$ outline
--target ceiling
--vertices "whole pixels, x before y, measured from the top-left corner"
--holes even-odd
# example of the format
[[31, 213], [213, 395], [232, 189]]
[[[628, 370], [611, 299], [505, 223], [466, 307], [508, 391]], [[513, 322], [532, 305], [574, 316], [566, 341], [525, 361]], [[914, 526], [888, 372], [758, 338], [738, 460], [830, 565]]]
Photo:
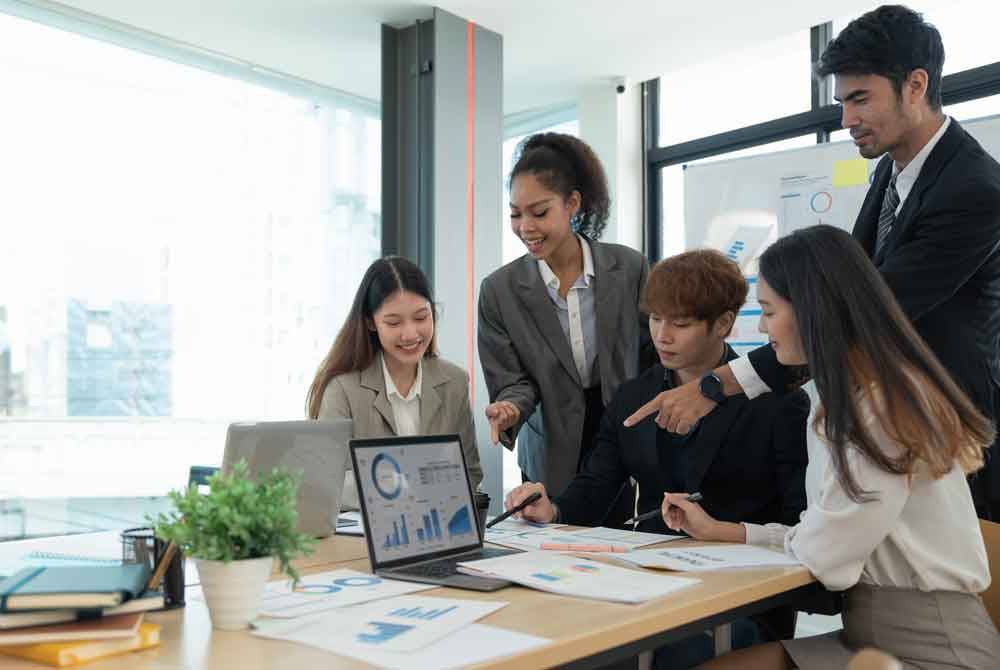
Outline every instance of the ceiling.
[[[586, 87], [603, 84], [620, 75], [638, 82], [766, 38], [786, 34], [833, 18], [858, 13], [876, 4], [869, 0], [801, 0], [767, 3], [738, 0], [545, 0], [438, 0], [439, 7], [504, 35], [505, 114], [571, 101]], [[431, 15], [432, 5], [417, 1], [353, 0], [62, 0], [61, 4], [235, 58], [372, 99], [379, 98], [379, 25], [383, 22], [401, 26]]]

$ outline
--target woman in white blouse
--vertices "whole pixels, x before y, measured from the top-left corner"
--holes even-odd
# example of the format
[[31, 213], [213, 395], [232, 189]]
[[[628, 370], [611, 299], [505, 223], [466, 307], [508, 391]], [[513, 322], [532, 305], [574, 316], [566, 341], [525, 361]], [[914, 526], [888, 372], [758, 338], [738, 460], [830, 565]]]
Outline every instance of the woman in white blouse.
[[719, 523], [681, 494], [665, 493], [663, 511], [667, 525], [700, 539], [750, 543], [791, 553], [830, 590], [845, 591], [842, 632], [758, 646], [715, 659], [704, 668], [844, 668], [852, 653], [861, 647], [875, 647], [897, 656], [907, 668], [1000, 668], [1000, 638], [978, 596], [991, 583], [985, 548], [965, 475], [983, 466], [984, 448], [993, 442], [994, 428], [973, 406], [916, 333], [871, 262], [850, 234], [829, 226], [813, 226], [780, 239], [761, 256], [758, 298], [762, 308], [761, 327], [784, 365], [807, 365], [812, 379], [803, 387], [811, 398], [806, 485], [808, 506], [796, 526]]

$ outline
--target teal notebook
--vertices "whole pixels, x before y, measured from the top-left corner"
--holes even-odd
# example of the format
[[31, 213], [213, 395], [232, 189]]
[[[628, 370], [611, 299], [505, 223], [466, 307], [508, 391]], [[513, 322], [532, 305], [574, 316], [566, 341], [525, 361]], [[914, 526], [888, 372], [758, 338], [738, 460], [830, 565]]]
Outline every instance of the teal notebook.
[[77, 609], [114, 607], [142, 593], [150, 576], [148, 567], [144, 564], [124, 564], [99, 566], [39, 566], [27, 567], [0, 582], [0, 612], [52, 609]]

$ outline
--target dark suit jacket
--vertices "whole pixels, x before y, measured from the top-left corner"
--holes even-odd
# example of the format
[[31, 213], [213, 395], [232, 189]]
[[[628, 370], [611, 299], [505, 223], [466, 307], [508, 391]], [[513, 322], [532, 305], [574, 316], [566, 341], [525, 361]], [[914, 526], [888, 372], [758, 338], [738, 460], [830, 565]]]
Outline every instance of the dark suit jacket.
[[[686, 491], [703, 493], [702, 507], [717, 519], [733, 522], [796, 524], [806, 504], [804, 480], [807, 457], [804, 432], [809, 400], [802, 391], [782, 397], [769, 393], [750, 401], [743, 395], [731, 397], [702, 420], [696, 434], [683, 448], [688, 454]], [[626, 383], [606, 409], [591, 457], [566, 490], [554, 498], [563, 522], [584, 525], [599, 523], [623, 483], [631, 476], [639, 483], [639, 513], [661, 508], [667, 478], [657, 440], [659, 430], [651, 416], [631, 428], [624, 427], [623, 420], [663, 389], [664, 368], [656, 363], [637, 378]], [[660, 516], [642, 523], [638, 529], [650, 532], [669, 532]], [[616, 525], [626, 519], [609, 519], [606, 523]]]
[[[490, 401], [507, 400], [520, 409], [520, 421], [500, 439], [510, 449], [526, 421], [533, 422], [521, 435], [534, 443], [524, 446], [543, 453], [543, 473], [534, 473], [554, 494], [563, 490], [577, 471], [586, 401], [568, 340], [562, 328], [535, 260], [527, 254], [495, 271], [483, 281], [479, 297], [478, 348]], [[649, 268], [641, 253], [620, 245], [590, 241], [595, 273], [595, 303], [598, 356], [603, 401], [607, 403], [621, 384], [639, 373], [641, 360], [651, 352], [647, 317], [639, 312], [638, 301]]]
[[[884, 248], [876, 257], [874, 252], [879, 210], [892, 173], [892, 159], [887, 154], [877, 166], [872, 183], [852, 232], [870, 256], [921, 336], [980, 410], [995, 421], [1000, 417], [1000, 166], [954, 119], [928, 157], [895, 222]], [[749, 355], [757, 374], [773, 389], [779, 392], [787, 380], [787, 371], [780, 366], [771, 347], [762, 347]], [[986, 468], [991, 498], [1000, 500], [1000, 461], [994, 448]]]

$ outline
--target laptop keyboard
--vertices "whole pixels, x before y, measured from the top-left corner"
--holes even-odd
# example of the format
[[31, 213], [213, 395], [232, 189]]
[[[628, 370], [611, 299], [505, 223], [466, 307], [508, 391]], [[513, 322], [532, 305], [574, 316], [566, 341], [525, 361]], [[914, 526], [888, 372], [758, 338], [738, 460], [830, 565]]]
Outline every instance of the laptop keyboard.
[[515, 550], [492, 547], [485, 547], [475, 554], [444, 559], [422, 564], [416, 564], [396, 571], [402, 573], [425, 577], [439, 578], [457, 574], [457, 564], [462, 561], [475, 560], [495, 557], [519, 552]]

